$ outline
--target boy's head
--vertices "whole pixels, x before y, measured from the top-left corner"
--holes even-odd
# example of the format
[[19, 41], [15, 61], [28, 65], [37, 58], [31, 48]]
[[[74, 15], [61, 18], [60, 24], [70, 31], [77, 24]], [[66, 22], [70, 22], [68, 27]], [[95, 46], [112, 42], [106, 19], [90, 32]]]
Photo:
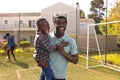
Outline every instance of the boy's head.
[[8, 36], [10, 36], [10, 33], [6, 33], [4, 37], [4, 39], [7, 39]]
[[6, 36], [10, 36], [10, 33], [6, 33]]
[[38, 31], [40, 31], [44, 34], [48, 34], [49, 33], [49, 29], [50, 29], [48, 21], [44, 18], [39, 18], [36, 23]]

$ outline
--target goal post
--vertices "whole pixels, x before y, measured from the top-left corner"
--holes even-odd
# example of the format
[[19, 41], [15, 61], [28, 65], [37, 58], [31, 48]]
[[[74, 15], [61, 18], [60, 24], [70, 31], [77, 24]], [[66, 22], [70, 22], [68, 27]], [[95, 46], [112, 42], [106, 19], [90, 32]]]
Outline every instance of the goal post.
[[[104, 65], [104, 61], [103, 61], [101, 52], [100, 47], [100, 43], [99, 45], [98, 39], [95, 28], [96, 25], [103, 25], [116, 23], [120, 23], [120, 21], [114, 21], [110, 22], [107, 22], [94, 24], [89, 24], [87, 27], [87, 49], [86, 62], [86, 68], [90, 68], [94, 67], [103, 66], [109, 68], [113, 70], [118, 71], [120, 72], [120, 70], [106, 65], [105, 63]], [[89, 65], [89, 61], [90, 57], [89, 59], [90, 54], [88, 53], [90, 53], [89, 48], [90, 50], [90, 27], [93, 26], [94, 26], [94, 30], [92, 31], [95, 33], [93, 33], [95, 37], [95, 41], [97, 48], [98, 56], [99, 54], [100, 61], [98, 65], [91, 66]]]
[[95, 67], [103, 65], [102, 55], [100, 49], [98, 40], [95, 28], [94, 26], [94, 30], [92, 31], [94, 31], [95, 39], [97, 47], [98, 53], [99, 53], [100, 61], [100, 65], [93, 66], [89, 66], [89, 61], [88, 63], [89, 59], [89, 38], [90, 40], [89, 35], [89, 30], [90, 28], [88, 27], [95, 25], [94, 24], [88, 25], [87, 30], [87, 58], [86, 56], [87, 60], [86, 58], [87, 62], [86, 60], [86, 66], [87, 68], [91, 67]]

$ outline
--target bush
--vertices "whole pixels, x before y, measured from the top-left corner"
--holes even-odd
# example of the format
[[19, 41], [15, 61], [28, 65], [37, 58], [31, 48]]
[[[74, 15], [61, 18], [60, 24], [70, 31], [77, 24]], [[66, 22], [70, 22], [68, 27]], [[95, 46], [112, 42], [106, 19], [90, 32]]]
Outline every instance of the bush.
[[24, 48], [22, 49], [24, 50], [26, 48], [31, 46], [31, 42], [27, 41], [21, 41], [20, 43], [20, 47]]
[[7, 41], [4, 41], [0, 42], [0, 53], [5, 53], [7, 48], [7, 43], [8, 45]]

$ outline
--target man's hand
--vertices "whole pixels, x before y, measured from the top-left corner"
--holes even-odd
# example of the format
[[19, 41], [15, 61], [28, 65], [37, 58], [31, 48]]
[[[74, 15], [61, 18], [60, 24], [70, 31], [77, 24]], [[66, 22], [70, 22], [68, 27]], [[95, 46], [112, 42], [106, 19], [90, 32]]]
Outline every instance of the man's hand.
[[64, 48], [62, 44], [58, 44], [60, 45], [57, 45], [57, 48], [61, 55], [64, 51]]
[[47, 62], [43, 61], [41, 61], [37, 63], [39, 67], [46, 68], [48, 66]]
[[65, 47], [69, 45], [69, 43], [68, 42], [63, 40], [61, 43], [61, 45]]

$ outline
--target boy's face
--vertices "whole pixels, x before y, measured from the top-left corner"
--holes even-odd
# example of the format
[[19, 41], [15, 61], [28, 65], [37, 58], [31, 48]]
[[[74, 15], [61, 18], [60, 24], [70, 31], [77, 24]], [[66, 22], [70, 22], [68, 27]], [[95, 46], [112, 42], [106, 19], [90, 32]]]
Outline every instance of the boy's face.
[[46, 35], [49, 34], [50, 27], [49, 26], [48, 22], [44, 21], [43, 21], [41, 26], [40, 29], [41, 32]]

